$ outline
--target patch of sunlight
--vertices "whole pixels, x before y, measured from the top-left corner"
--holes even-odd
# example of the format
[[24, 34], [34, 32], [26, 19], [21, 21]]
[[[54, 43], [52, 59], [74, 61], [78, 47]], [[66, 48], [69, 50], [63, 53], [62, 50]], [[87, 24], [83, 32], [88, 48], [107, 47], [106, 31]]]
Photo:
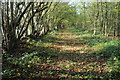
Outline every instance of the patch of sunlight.
[[81, 53], [87, 53], [84, 51], [78, 51]]
[[60, 67], [62, 69], [69, 69], [71, 67], [71, 63], [75, 63], [73, 61], [69, 60], [63, 60], [65, 59], [62, 60], [57, 62], [57, 67]]
[[47, 47], [51, 46], [53, 44], [51, 43], [44, 43], [40, 42], [42, 43], [39, 42], [35, 44], [37, 45], [35, 46]]
[[75, 35], [71, 35], [69, 36], [61, 36], [63, 40], [64, 39], [74, 39], [80, 37]]
[[71, 35], [73, 33], [67, 33], [63, 32], [65, 33], [59, 33], [59, 35]]
[[66, 42], [64, 41], [56, 41], [59, 42]]
[[58, 38], [67, 39], [65, 38], [69, 39], [78, 38], [79, 36], [78, 35], [74, 35], [71, 33], [67, 33], [63, 32], [65, 33], [59, 33], [57, 36]]
[[62, 45], [54, 45], [55, 48], [59, 48], [63, 50], [73, 51], [74, 50], [80, 50], [84, 48], [81, 46], [74, 46]]
[[100, 44], [96, 46], [93, 46], [93, 49], [96, 51], [104, 49], [104, 44]]

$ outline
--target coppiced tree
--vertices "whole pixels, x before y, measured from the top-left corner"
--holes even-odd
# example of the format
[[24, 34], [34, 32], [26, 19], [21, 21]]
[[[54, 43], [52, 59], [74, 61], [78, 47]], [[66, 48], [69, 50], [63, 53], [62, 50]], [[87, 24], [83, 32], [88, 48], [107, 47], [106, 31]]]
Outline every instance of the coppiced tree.
[[14, 52], [14, 47], [15, 49], [16, 45], [19, 45], [22, 40], [28, 37], [36, 39], [36, 38], [40, 38], [45, 35], [49, 33], [51, 31], [57, 29], [62, 28], [66, 26], [75, 24], [75, 22], [71, 21], [75, 19], [75, 13], [74, 15], [70, 15], [76, 12], [76, 9], [68, 4], [69, 3], [60, 2], [54, 3], [56, 2], [3, 2], [2, 9], [1, 8], [2, 16], [2, 23], [3, 37], [3, 46], [5, 49], [7, 51], [11, 53]]
[[[28, 28], [31, 26], [32, 26], [32, 34], [34, 34], [34, 16], [35, 18], [36, 14], [40, 13], [47, 9], [50, 3], [46, 2], [34, 3], [32, 2], [28, 3], [22, 2], [18, 3], [10, 2], [5, 2], [4, 4], [3, 2], [2, 15], [2, 26], [4, 38], [3, 41], [3, 46], [7, 46], [5, 47], [7, 51], [12, 52], [14, 50], [15, 46], [17, 43], [18, 42], [24, 37], [28, 35]], [[33, 23], [32, 25], [30, 25], [31, 21]]]

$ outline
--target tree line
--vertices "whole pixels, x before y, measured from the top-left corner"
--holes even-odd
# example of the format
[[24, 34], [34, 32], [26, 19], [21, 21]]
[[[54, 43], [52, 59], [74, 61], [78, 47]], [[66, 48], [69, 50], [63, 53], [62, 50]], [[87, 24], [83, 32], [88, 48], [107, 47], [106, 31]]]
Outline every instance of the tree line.
[[80, 16], [79, 14], [81, 22], [80, 26], [81, 26], [91, 32], [95, 35], [96, 34], [101, 34], [107, 36], [120, 36], [120, 2], [102, 2], [103, 1], [99, 2], [98, 1], [98, 0], [95, 2], [91, 2], [87, 3], [83, 2], [81, 4], [77, 5], [75, 5], [79, 8], [80, 14]]
[[67, 3], [59, 2], [2, 2], [1, 5], [2, 24], [2, 31], [3, 41], [2, 43], [5, 50], [9, 52], [13, 52], [14, 49], [19, 42], [24, 38], [29, 36], [30, 37], [36, 38], [40, 38], [53, 30], [57, 30], [68, 25], [66, 24], [73, 24], [70, 20], [70, 16], [75, 16], [69, 14], [73, 14], [74, 10], [74, 7], [72, 7], [66, 2]]
[[57, 30], [66, 27], [71, 27], [71, 26], [75, 27], [79, 27], [83, 28], [88, 31], [92, 33], [93, 33], [93, 35], [99, 34], [107, 36], [120, 36], [120, 2], [98, 2], [98, 0], [97, 1], [93, 3], [94, 2], [84, 3], [86, 2], [72, 3], [71, 4], [68, 2], [0, 2], [1, 6], [2, 26], [2, 32], [3, 40], [2, 45], [5, 50], [9, 52], [14, 52], [14, 49], [22, 40], [23, 39], [27, 37], [36, 38], [40, 38], [45, 35], [54, 30]]

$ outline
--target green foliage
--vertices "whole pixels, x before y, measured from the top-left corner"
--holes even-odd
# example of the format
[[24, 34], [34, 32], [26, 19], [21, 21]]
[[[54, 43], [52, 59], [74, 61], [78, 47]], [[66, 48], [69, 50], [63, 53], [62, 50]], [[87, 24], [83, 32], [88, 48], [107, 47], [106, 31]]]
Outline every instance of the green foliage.
[[[11, 58], [10, 56], [6, 55], [7, 58], [3, 61], [7, 61], [13, 65], [17, 66], [17, 68], [13, 69], [12, 68], [3, 70], [3, 75], [4, 77], [8, 76], [13, 77], [21, 76], [28, 77], [28, 76], [33, 77], [43, 77], [44, 75], [47, 76], [57, 76], [60, 80], [69, 78], [69, 80], [74, 80], [85, 79], [94, 80], [94, 78], [105, 79], [106, 76], [111, 78], [111, 77], [115, 78], [116, 77], [112, 74], [115, 73], [119, 73], [120, 71], [119, 64], [120, 66], [120, 56], [119, 58], [120, 50], [119, 52], [120, 49], [119, 44], [120, 46], [120, 42], [119, 40], [111, 39], [98, 35], [92, 35], [92, 34], [85, 31], [80, 28], [67, 29], [69, 30], [73, 33], [74, 31], [74, 35], [69, 34], [72, 36], [77, 36], [77, 38], [73, 38], [77, 41], [72, 41], [71, 39], [69, 44], [65, 44], [70, 41], [68, 39], [69, 36], [67, 34], [67, 40], [65, 39], [58, 39], [62, 36], [60, 35], [55, 35], [58, 34], [52, 35], [50, 34], [43, 37], [41, 40], [37, 41], [33, 40], [29, 40], [29, 44], [30, 42], [31, 46], [27, 47], [31, 52], [27, 52], [27, 51], [19, 56], [20, 57]], [[76, 54], [76, 52], [77, 50], [71, 51], [73, 50], [67, 51], [65, 51], [63, 50], [69, 48], [69, 45], [71, 50], [72, 49], [71, 46], [75, 46], [75, 50], [77, 45], [78, 51]], [[99, 74], [102, 70], [104, 71], [103, 74], [106, 74], [105, 76], [101, 75], [94, 75], [94, 73]], [[60, 45], [64, 47], [57, 48], [53, 46], [55, 45]], [[56, 44], [58, 40], [63, 42], [63, 44]], [[101, 62], [97, 60], [105, 59], [105, 58], [107, 59], [102, 62]], [[84, 52], [84, 51], [88, 51], [89, 52]], [[65, 43], [64, 45], [64, 41], [66, 41]], [[80, 46], [80, 50], [79, 48]], [[83, 54], [82, 52], [83, 50]]]
[[[3, 77], [13, 78], [16, 77], [34, 78], [39, 77], [39, 78], [44, 77], [49, 77], [54, 76], [60, 79], [73, 78], [75, 80], [84, 79], [95, 80], [92, 78], [97, 78], [104, 79], [107, 74], [107, 78], [111, 77], [115, 78], [116, 75], [112, 73], [120, 73], [120, 40], [110, 39], [102, 35], [119, 35], [119, 17], [117, 12], [119, 12], [118, 7], [119, 3], [98, 3], [100, 2], [92, 3], [85, 3], [83, 2], [79, 4], [73, 3], [75, 4], [69, 4], [68, 2], [62, 3], [52, 3], [42, 2], [40, 3], [31, 3], [28, 5], [30, 3], [15, 3], [16, 7], [13, 7], [12, 3], [3, 4], [3, 9], [7, 4], [7, 10], [2, 9], [3, 18], [2, 20], [4, 37], [5, 39], [3, 44], [5, 44], [6, 50], [13, 49], [16, 54], [10, 54], [6, 52], [3, 52], [3, 61], [5, 65], [3, 69]], [[20, 40], [27, 43], [19, 44], [18, 45], [16, 50], [14, 44], [19, 43]], [[64, 30], [59, 33], [59, 30], [62, 28]], [[13, 18], [13, 15], [15, 15], [19, 18]], [[6, 17], [10, 12], [11, 16]], [[10, 24], [15, 23], [11, 28]], [[16, 24], [16, 19], [20, 24]], [[39, 11], [40, 8], [43, 11]], [[21, 15], [23, 11], [24, 15]], [[26, 36], [30, 34], [32, 36]], [[71, 27], [68, 29], [66, 28]], [[35, 14], [38, 13], [38, 15]]]
[[35, 44], [37, 45], [35, 46], [47, 47], [51, 46], [52, 44], [53, 43], [48, 43], [50, 42], [46, 43], [40, 42], [42, 43], [39, 42]]
[[116, 72], [120, 73], [120, 40], [111, 40], [110, 42], [102, 43], [101, 43], [97, 45], [93, 46], [93, 48], [97, 54], [98, 53], [101, 57], [106, 57], [109, 59], [107, 60], [108, 66], [112, 66], [113, 69], [109, 69], [108, 71], [112, 72]]
[[111, 62], [110, 65], [113, 66], [113, 70], [110, 72], [120, 73], [120, 60], [115, 60], [113, 64]]
[[103, 38], [95, 36], [91, 36], [90, 34], [86, 37], [83, 37], [83, 40], [85, 38], [86, 40], [82, 43], [85, 44], [92, 46], [97, 45], [108, 42], [112, 39]]
[[59, 76], [59, 79], [62, 79], [67, 78], [68, 74], [63, 74]]
[[76, 27], [74, 28], [69, 30], [69, 32], [81, 33], [84, 33], [84, 29], [80, 27]]
[[14, 74], [14, 70], [8, 69], [4, 70], [2, 73], [3, 77], [12, 76]]
[[109, 57], [113, 57], [114, 59], [114, 56], [119, 57], [120, 52], [120, 48], [119, 44], [120, 46], [120, 41], [118, 40], [112, 40], [109, 42], [101, 43], [97, 45], [93, 46], [93, 49], [98, 53], [103, 54], [103, 56]]
[[55, 34], [59, 31], [54, 30], [52, 31], [48, 34], [53, 35]]

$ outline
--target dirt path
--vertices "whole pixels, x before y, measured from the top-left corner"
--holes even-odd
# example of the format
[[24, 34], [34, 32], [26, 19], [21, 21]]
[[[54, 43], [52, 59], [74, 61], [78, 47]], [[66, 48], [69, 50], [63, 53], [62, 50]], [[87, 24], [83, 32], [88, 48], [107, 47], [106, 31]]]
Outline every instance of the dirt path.
[[107, 77], [105, 78], [112, 77], [106, 74], [107, 72], [108, 74], [108, 69], [112, 68], [107, 66], [106, 67], [106, 62], [104, 61], [108, 58], [102, 57], [102, 58], [98, 56], [101, 56], [95, 53], [92, 53], [93, 49], [92, 50], [91, 46], [83, 44], [84, 39], [80, 39], [78, 34], [74, 33], [69, 33], [69, 30], [68, 32], [66, 28], [65, 30], [63, 30], [56, 34], [50, 37], [52, 37], [55, 39], [49, 39], [49, 41], [47, 41], [52, 43], [52, 45], [48, 46], [47, 49], [52, 49], [55, 51], [53, 52], [59, 55], [55, 56], [51, 56], [51, 57], [53, 60], [54, 61], [50, 64], [47, 65], [50, 65], [46, 68], [45, 66], [45, 69], [50, 70], [60, 70], [58, 71], [64, 70], [63, 73], [60, 72], [59, 71], [57, 76], [61, 76], [69, 78], [73, 77], [74, 79], [74, 77], [79, 78], [84, 78], [86, 76], [90, 76], [95, 78], [100, 77], [105, 77], [103, 78]]
[[[25, 46], [25, 48], [20, 48], [24, 51], [18, 54], [17, 55], [12, 63], [15, 65], [12, 64], [12, 69], [13, 67], [14, 72], [12, 77], [23, 78], [21, 77], [28, 79], [28, 77], [32, 80], [35, 78], [37, 80], [60, 80], [58, 79], [65, 80], [72, 80], [76, 79], [91, 80], [96, 80], [106, 78], [112, 78], [113, 76], [116, 77], [117, 80], [119, 76], [115, 76], [119, 74], [111, 74], [110, 71], [113, 68], [110, 66], [108, 66], [107, 62], [108, 58], [102, 55], [95, 52], [94, 53], [94, 49], [93, 45], [89, 45], [88, 43], [92, 44], [97, 42], [96, 37], [94, 40], [94, 37], [88, 36], [86, 35], [90, 35], [86, 33], [86, 34], [78, 32], [72, 32], [69, 30], [73, 30], [75, 28], [70, 28], [66, 29], [63, 29], [60, 31], [53, 34], [46, 35], [42, 40], [38, 41], [31, 41], [29, 46], [26, 44], [21, 46]], [[101, 38], [97, 38], [98, 40]], [[15, 67], [16, 65], [16, 69]]]

